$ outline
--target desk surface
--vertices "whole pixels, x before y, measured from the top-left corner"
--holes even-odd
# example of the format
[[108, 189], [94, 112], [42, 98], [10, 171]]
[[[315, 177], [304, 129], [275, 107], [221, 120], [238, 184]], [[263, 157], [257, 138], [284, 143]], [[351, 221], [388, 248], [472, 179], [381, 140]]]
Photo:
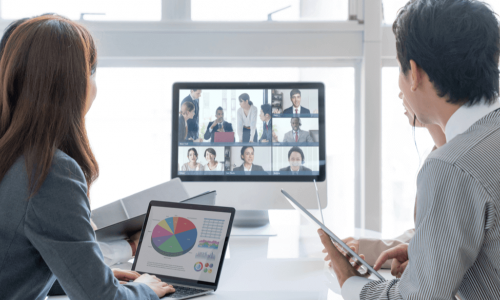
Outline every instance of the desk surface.
[[[341, 299], [340, 288], [333, 272], [323, 261], [322, 245], [316, 232], [316, 228], [294, 211], [280, 211], [279, 215], [271, 216], [271, 224], [279, 235], [270, 237], [231, 237], [217, 291], [200, 299], [291, 299], [326, 300]], [[353, 231], [353, 236], [363, 236], [378, 237], [378, 233], [367, 231]], [[381, 274], [388, 279], [393, 278], [389, 270], [382, 270]], [[116, 267], [124, 269], [131, 269], [131, 264], [127, 263]], [[47, 298], [51, 300], [69, 298], [60, 296]]]

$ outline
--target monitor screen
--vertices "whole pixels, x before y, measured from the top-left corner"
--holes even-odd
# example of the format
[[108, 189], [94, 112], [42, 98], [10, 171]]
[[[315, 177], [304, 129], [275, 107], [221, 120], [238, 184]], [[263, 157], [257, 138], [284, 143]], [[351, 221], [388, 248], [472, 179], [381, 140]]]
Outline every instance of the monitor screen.
[[313, 181], [323, 181], [325, 177], [324, 100], [324, 84], [317, 83], [175, 83], [173, 94], [172, 167], [172, 178], [179, 177], [184, 181]]
[[190, 209], [152, 206], [144, 231], [139, 254], [136, 258], [135, 270], [141, 272], [211, 283], [215, 283], [221, 262], [225, 240], [229, 226], [232, 213]]

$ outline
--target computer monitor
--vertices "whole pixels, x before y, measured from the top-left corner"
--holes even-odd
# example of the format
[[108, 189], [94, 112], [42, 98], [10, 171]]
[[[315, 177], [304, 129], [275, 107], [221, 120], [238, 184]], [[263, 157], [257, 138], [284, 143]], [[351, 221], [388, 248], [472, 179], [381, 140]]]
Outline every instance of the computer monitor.
[[240, 210], [258, 210], [291, 208], [280, 192], [281, 188], [286, 189], [307, 208], [317, 208], [316, 191], [312, 180], [317, 180], [322, 207], [326, 207], [325, 124], [325, 92], [323, 83], [290, 82], [286, 83], [230, 83], [222, 82], [210, 83], [200, 82], [194, 83], [185, 82], [173, 84], [172, 113], [172, 148], [171, 178], [180, 177], [191, 196], [207, 190], [217, 190], [217, 204], [235, 207]]

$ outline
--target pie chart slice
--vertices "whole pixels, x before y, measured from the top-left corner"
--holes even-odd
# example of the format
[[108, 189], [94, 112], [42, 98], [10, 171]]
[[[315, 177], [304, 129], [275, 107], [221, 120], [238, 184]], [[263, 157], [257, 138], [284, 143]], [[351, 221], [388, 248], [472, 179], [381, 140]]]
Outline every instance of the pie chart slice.
[[167, 218], [159, 222], [153, 229], [151, 241], [153, 248], [161, 255], [172, 257], [180, 256], [187, 253], [195, 246], [197, 237], [197, 230], [194, 224], [188, 219], [180, 217], [170, 217], [172, 218]]

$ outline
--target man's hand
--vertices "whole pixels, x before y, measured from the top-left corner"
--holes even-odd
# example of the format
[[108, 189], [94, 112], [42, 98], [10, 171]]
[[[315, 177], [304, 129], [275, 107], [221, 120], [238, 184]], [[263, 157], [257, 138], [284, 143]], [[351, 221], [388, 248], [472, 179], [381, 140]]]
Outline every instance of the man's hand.
[[347, 258], [334, 246], [330, 238], [322, 229], [318, 229], [318, 233], [323, 244], [328, 254], [325, 260], [331, 260], [333, 270], [336, 274], [340, 287], [342, 287], [345, 281], [349, 278], [353, 276], [362, 276], [351, 264]]
[[120, 281], [121, 284], [125, 284], [128, 283], [129, 280], [135, 280], [140, 277], [140, 274], [138, 272], [125, 270], [120, 269], [116, 268], [113, 268], [112, 270], [115, 277], [116, 278]]
[[378, 271], [386, 260], [393, 259], [391, 267], [391, 274], [397, 278], [400, 278], [408, 264], [409, 260], [408, 255], [408, 244], [403, 243], [397, 246], [387, 250], [381, 253], [374, 266], [374, 269]]
[[266, 143], [269, 141], [266, 139], [262, 139], [261, 141], [262, 143]]
[[156, 294], [159, 298], [163, 297], [166, 294], [175, 292], [175, 288], [167, 283], [162, 281], [154, 275], [144, 274], [141, 275], [141, 276], [134, 280], [134, 282], [144, 283], [145, 284], [151, 288]]
[[279, 114], [279, 109], [273, 109], [272, 113], [275, 114]]
[[[359, 254], [359, 240], [355, 239], [352, 237], [348, 237], [348, 238], [341, 240], [348, 246], [357, 254]], [[344, 253], [345, 251], [344, 249], [340, 248], [339, 247], [337, 243], [334, 244], [339, 252]], [[351, 266], [354, 261], [354, 260], [350, 258], [346, 253], [345, 256], [351, 263]], [[356, 264], [354, 266], [357, 271], [362, 266], [360, 266]], [[365, 259], [365, 255], [361, 254], [360, 253], [360, 257], [364, 260]], [[328, 254], [325, 258], [325, 260], [330, 260], [330, 259]], [[333, 265], [331, 261], [329, 263], [329, 267], [333, 267]], [[327, 252], [326, 248], [322, 250], [323, 253], [327, 253]]]
[[272, 135], [273, 139], [274, 142], [278, 142], [278, 137], [276, 133], [274, 132], [276, 131], [272, 131]]

